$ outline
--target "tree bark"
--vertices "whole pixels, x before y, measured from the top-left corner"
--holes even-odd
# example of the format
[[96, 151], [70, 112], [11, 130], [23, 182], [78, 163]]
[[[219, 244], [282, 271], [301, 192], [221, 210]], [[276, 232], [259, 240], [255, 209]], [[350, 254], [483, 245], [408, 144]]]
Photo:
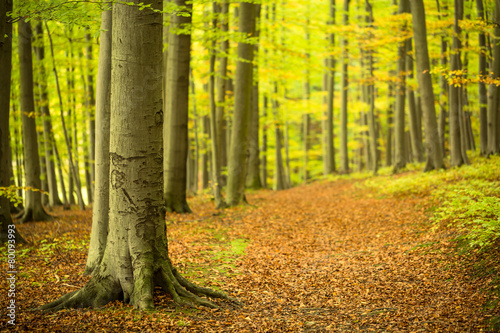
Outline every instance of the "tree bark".
[[[216, 82], [217, 87], [216, 90], [217, 95], [216, 108], [217, 132], [217, 144], [219, 148], [219, 156], [220, 160], [219, 164], [221, 168], [227, 167], [227, 146], [228, 146], [226, 138], [227, 134], [227, 124], [225, 112], [226, 106], [226, 93], [228, 82], [227, 73], [229, 45], [229, 39], [228, 35], [229, 25], [229, 0], [222, 0], [221, 7], [220, 21], [221, 27], [221, 32], [220, 51], [218, 56], [219, 62], [218, 74]], [[221, 177], [221, 185], [225, 185], [225, 177]]]
[[417, 76], [422, 106], [425, 135], [425, 143], [427, 155], [426, 165], [424, 171], [444, 168], [443, 157], [437, 124], [436, 113], [434, 102], [434, 97], [432, 83], [432, 79], [430, 73], [430, 64], [428, 51], [425, 12], [423, 0], [410, 0], [414, 35]]
[[[84, 210], [85, 208], [81, 191], [81, 186], [79, 182], [79, 177], [76, 166], [73, 162], [73, 156], [71, 146], [71, 139], [67, 129], [64, 117], [64, 112], [61, 92], [59, 83], [58, 74], [56, 69], [52, 38], [51, 40], [51, 35], [46, 22], [45, 21], [45, 26], [47, 31], [50, 47], [52, 59], [53, 69], [55, 77], [58, 96], [59, 100], [61, 121], [67, 149], [68, 153], [68, 161], [70, 169], [70, 179], [69, 192], [68, 194], [70, 199], [69, 201], [70, 205], [72, 202], [71, 200], [73, 195], [72, 191], [71, 182], [72, 179], [76, 184], [76, 191], [78, 199], [78, 203], [81, 210]], [[57, 149], [56, 151], [56, 157], [57, 155]]]
[[[488, 135], [487, 134], [487, 90], [486, 85], [484, 81], [487, 77], [488, 74], [487, 69], [487, 63], [486, 56], [487, 52], [486, 37], [486, 33], [479, 33], [479, 46], [480, 50], [479, 57], [479, 71], [480, 81], [478, 85], [479, 87], [479, 110], [480, 114], [479, 118], [480, 122], [480, 152], [482, 156], [486, 156], [487, 154]], [[476, 0], [477, 14], [479, 20], [484, 21], [485, 19], [483, 0]]]
[[47, 75], [44, 62], [45, 57], [45, 53], [43, 37], [43, 27], [41, 22], [38, 22], [35, 28], [36, 34], [36, 44], [34, 48], [37, 59], [37, 65], [39, 73], [39, 84], [40, 111], [43, 121], [43, 138], [45, 157], [45, 161], [48, 187], [49, 203], [50, 206], [54, 206], [63, 205], [59, 197], [55, 167], [55, 160], [53, 148], [54, 143], [53, 141], [52, 124], [48, 101], [47, 79]]
[[86, 50], [87, 68], [88, 71], [87, 76], [87, 93], [86, 104], [88, 123], [89, 133], [88, 131], [89, 139], [89, 144], [88, 149], [90, 169], [90, 185], [87, 189], [93, 196], [94, 192], [95, 172], [95, 148], [96, 150], [95, 141], [95, 128], [96, 124], [95, 117], [95, 108], [94, 87], [93, 62], [93, 54], [92, 40], [89, 32], [85, 33], [85, 37], [87, 44]]
[[459, 21], [463, 20], [463, 0], [455, 0], [455, 11], [454, 28], [452, 53], [450, 63], [450, 67], [452, 82], [449, 87], [449, 97], [450, 101], [449, 118], [450, 142], [450, 148], [451, 166], [456, 167], [460, 166], [468, 162], [467, 156], [462, 153], [466, 151], [462, 147], [464, 142], [465, 128], [461, 124], [461, 118], [463, 118], [463, 103], [462, 99], [463, 95], [462, 87], [463, 83], [461, 81], [462, 75], [456, 73], [462, 69], [461, 62], [461, 49], [462, 47], [460, 39], [461, 33], [461, 29], [459, 26]]
[[[161, 66], [162, 62], [161, 31], [162, 13], [151, 12], [147, 9], [140, 11], [135, 0], [135, 5], [113, 5], [113, 25], [111, 94], [110, 189], [109, 234], [102, 261], [94, 271], [93, 276], [83, 288], [69, 293], [57, 300], [38, 308], [42, 310], [58, 310], [66, 308], [98, 307], [115, 300], [122, 300], [141, 310], [154, 309], [153, 296], [154, 287], [158, 285], [171, 295], [177, 304], [216, 307], [213, 303], [194, 294], [201, 294], [229, 299], [226, 295], [196, 286], [181, 276], [173, 266], [169, 258], [164, 215], [162, 164], [162, 129], [163, 115]], [[161, 9], [161, 0], [140, 1], [152, 5], [153, 9]], [[123, 95], [124, 90], [131, 93]]]
[[189, 147], [188, 140], [188, 116], [189, 94], [190, 58], [191, 32], [182, 32], [178, 29], [190, 29], [192, 5], [184, 0], [174, 0], [175, 5], [184, 7], [186, 15], [180, 16], [173, 14], [171, 18], [171, 25], [169, 39], [167, 68], [165, 106], [165, 112], [164, 117], [165, 125], [163, 129], [164, 141], [164, 190], [166, 209], [171, 212], [184, 213], [192, 212], [186, 200], [187, 156]]
[[26, 192], [26, 201], [24, 213], [20, 221], [21, 223], [33, 221], [45, 221], [50, 219], [50, 217], [43, 208], [41, 195], [40, 162], [39, 158], [35, 116], [35, 111], [33, 89], [32, 42], [31, 44], [32, 34], [31, 25], [23, 19], [19, 21], [19, 55], [20, 77], [20, 105], [22, 124], [24, 149], [25, 175], [26, 185], [28, 188]]
[[[393, 173], [397, 173], [406, 166], [406, 154], [405, 131], [405, 109], [406, 87], [406, 68], [407, 70], [406, 62], [407, 58], [406, 51], [407, 51], [406, 46], [408, 39], [406, 39], [399, 42], [398, 49], [397, 76], [398, 75], [396, 87], [396, 101], [394, 134], [395, 136], [395, 162], [393, 166]], [[409, 4], [408, 0], [400, 0], [398, 12], [400, 15], [409, 11]], [[407, 26], [405, 24], [400, 27], [401, 34], [407, 33]]]
[[[238, 59], [236, 67], [235, 82], [235, 90], [234, 109], [231, 136], [230, 152], [228, 164], [228, 178], [226, 202], [228, 206], [234, 206], [240, 203], [244, 200], [244, 192], [247, 167], [249, 120], [251, 109], [251, 102], [253, 75], [253, 69], [254, 47], [250, 42], [245, 40], [238, 43], [237, 49]], [[248, 37], [253, 37], [255, 30], [255, 4], [245, 2], [241, 2], [239, 16], [239, 32]]]
[[[379, 165], [378, 142], [376, 126], [375, 103], [375, 89], [374, 66], [374, 59], [373, 55], [374, 51], [370, 48], [368, 51], [368, 64], [369, 84], [367, 87], [367, 93], [369, 109], [367, 116], [368, 118], [369, 133], [370, 139], [370, 153], [372, 162], [371, 167], [373, 174], [377, 174]], [[368, 38], [373, 38], [372, 28], [374, 30], [373, 23], [373, 10], [371, 5], [368, 0], [366, 0], [366, 7], [368, 14], [367, 19], [368, 27], [369, 31]]]
[[[11, 90], [12, 50], [12, 42], [13, 36], [12, 25], [9, 21], [7, 14], [13, 11], [13, 0], [0, 1], [0, 188], [10, 186], [10, 182], [8, 169], [12, 162], [10, 156], [9, 118]], [[10, 206], [8, 198], [0, 195], [0, 244], [8, 242], [10, 248], [16, 244], [25, 242], [13, 223], [10, 213]]]
[[[414, 159], [419, 163], [425, 160], [424, 156], [424, 152], [421, 135], [421, 122], [419, 119], [419, 113], [416, 101], [415, 93], [413, 89], [409, 84], [406, 88], [407, 94], [409, 117], [410, 140], [409, 144], [412, 150]], [[409, 80], [414, 80], [414, 62], [412, 56], [410, 55], [412, 52], [412, 42], [410, 38], [406, 42], [407, 53], [406, 54], [406, 70]]]
[[[500, 151], [498, 136], [499, 133], [498, 128], [498, 123], [500, 119], [499, 115], [500, 97], [500, 88], [493, 83], [489, 88], [489, 100], [487, 114], [487, 134], [488, 140], [487, 151], [487, 155], [498, 154]], [[500, 79], [500, 45], [496, 41], [493, 45], [493, 58], [492, 67], [490, 71], [492, 74], [492, 79], [496, 80]], [[495, 24], [494, 27], [494, 38], [500, 38], [500, 24], [496, 23], [500, 21], [500, 0], [495, 0], [494, 19]]]
[[99, 60], [96, 87], [96, 98], [95, 121], [98, 129], [95, 134], [96, 145], [95, 154], [95, 178], [93, 211], [92, 218], [92, 229], [86, 267], [84, 273], [90, 275], [98, 266], [102, 259], [106, 245], [109, 226], [109, 179], [110, 161], [109, 156], [110, 134], [110, 119], [111, 67], [112, 17], [112, 10], [110, 8], [102, 12], [101, 17], [101, 27]]
[[[324, 155], [323, 172], [325, 176], [336, 171], [335, 159], [334, 142], [333, 119], [334, 105], [335, 77], [335, 72], [336, 60], [334, 56], [330, 55], [327, 59], [326, 63], [327, 67], [327, 82], [326, 86], [327, 92], [327, 106], [323, 118], [323, 139]], [[334, 26], [335, 24], [335, 0], [330, 0], [329, 7], [329, 19], [328, 24]], [[329, 47], [332, 55], [335, 45], [335, 35], [333, 32], [328, 35]]]
[[[342, 50], [341, 65], [342, 63], [341, 72], [342, 79], [341, 90], [341, 102], [340, 125], [340, 173], [349, 173], [348, 139], [348, 129], [347, 125], [348, 121], [348, 38], [343, 35], [341, 44]], [[349, 23], [349, 0], [344, 0], [343, 13], [343, 19], [342, 23], [346, 27]]]
[[[212, 140], [211, 141], [212, 155], [211, 153], [212, 161], [212, 186], [215, 203], [217, 209], [220, 209], [224, 207], [224, 203], [221, 191], [222, 187], [221, 178], [221, 167], [220, 163], [221, 161], [219, 148], [220, 148], [218, 141], [219, 138], [217, 130], [217, 121], [215, 87], [215, 82], [216, 40], [212, 39], [212, 46], [210, 50], [209, 71], [210, 72], [209, 85], [210, 113], [210, 131]], [[213, 14], [215, 18], [219, 11], [215, 2], [213, 4]], [[217, 19], [212, 20], [212, 28], [214, 32], [217, 27]]]
[[[253, 69], [254, 77], [252, 87], [251, 107], [249, 121], [249, 150], [248, 171], [246, 177], [246, 187], [253, 189], [260, 189], [262, 185], [260, 177], [259, 140], [259, 130], [260, 124], [259, 113], [259, 80], [258, 75], [259, 71], [256, 63]], [[257, 44], [254, 45], [254, 57], [258, 57], [259, 51], [258, 38], [260, 38], [260, 27], [261, 5], [257, 4], [255, 9], [256, 13], [256, 21], [259, 22], [256, 26], [255, 36], [257, 40]]]

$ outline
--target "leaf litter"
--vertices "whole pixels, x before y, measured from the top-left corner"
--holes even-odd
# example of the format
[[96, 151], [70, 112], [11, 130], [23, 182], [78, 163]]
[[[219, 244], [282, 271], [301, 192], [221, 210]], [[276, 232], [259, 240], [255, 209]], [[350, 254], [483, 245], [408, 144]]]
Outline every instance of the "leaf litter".
[[[318, 182], [279, 192], [263, 190], [247, 194], [250, 204], [218, 212], [207, 196], [191, 198], [190, 203], [194, 214], [166, 214], [171, 260], [186, 277], [202, 285], [225, 291], [245, 304], [242, 308], [234, 308], [219, 300], [217, 310], [180, 308], [175, 306], [171, 298], [160, 291], [155, 292], [155, 311], [140, 312], [120, 302], [113, 302], [102, 308], [69, 310], [53, 313], [34, 312], [29, 310], [56, 299], [63, 294], [84, 286], [90, 277], [83, 276], [91, 226], [91, 212], [53, 210], [54, 221], [18, 225], [19, 230], [31, 244], [17, 247], [19, 271], [16, 289], [16, 326], [7, 325], [6, 306], [0, 308], [0, 329], [21, 332], [273, 332], [485, 332], [489, 330], [488, 320], [499, 313], [493, 289], [498, 260], [484, 260], [484, 254], [460, 255], [446, 230], [432, 231], [427, 211], [429, 204], [426, 198], [378, 198], [376, 193], [356, 185], [354, 181]], [[7, 304], [7, 293], [0, 293], [0, 304]], [[6, 291], [6, 269], [1, 275], [3, 285]]]

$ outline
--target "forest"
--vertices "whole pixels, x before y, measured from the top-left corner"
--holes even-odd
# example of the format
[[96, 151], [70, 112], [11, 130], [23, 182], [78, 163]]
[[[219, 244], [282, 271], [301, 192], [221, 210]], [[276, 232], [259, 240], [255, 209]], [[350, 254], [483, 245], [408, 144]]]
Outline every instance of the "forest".
[[0, 0], [0, 254], [2, 258], [0, 305], [0, 331], [25, 332], [500, 332], [500, 0], [251, 0], [239, 1], [217, 0]]

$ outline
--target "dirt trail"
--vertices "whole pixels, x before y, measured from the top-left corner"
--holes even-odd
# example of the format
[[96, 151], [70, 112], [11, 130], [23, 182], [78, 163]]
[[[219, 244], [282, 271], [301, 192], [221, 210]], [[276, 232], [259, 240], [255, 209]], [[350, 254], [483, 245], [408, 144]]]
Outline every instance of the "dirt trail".
[[429, 227], [420, 201], [408, 199], [375, 199], [373, 193], [357, 190], [353, 183], [318, 183], [279, 192], [262, 192], [250, 197], [250, 202], [258, 206], [232, 225], [234, 237], [245, 237], [252, 239], [245, 257], [238, 267], [242, 274], [227, 282], [226, 290], [237, 290], [238, 297], [247, 304], [238, 318], [221, 314], [218, 320], [227, 324], [224, 329], [239, 331], [309, 331], [314, 332], [333, 331], [446, 332], [474, 332], [479, 330], [482, 319], [481, 306], [484, 301], [476, 286], [458, 267], [453, 256], [446, 254], [447, 242], [438, 240], [438, 236], [425, 232]]
[[[34, 274], [21, 276], [19, 302], [23, 304], [18, 315], [17, 331], [69, 332], [73, 331], [140, 332], [457, 332], [473, 332], [486, 331], [482, 324], [488, 314], [482, 310], [486, 295], [480, 292], [482, 280], [471, 279], [463, 267], [463, 259], [455, 255], [446, 239], [435, 233], [427, 232], [430, 227], [420, 199], [377, 199], [375, 193], [360, 189], [355, 182], [319, 182], [279, 192], [259, 191], [247, 196], [252, 206], [244, 206], [218, 212], [213, 207], [213, 202], [197, 203], [196, 198], [192, 204], [194, 213], [185, 215], [167, 214], [170, 253], [174, 263], [190, 278], [224, 290], [239, 298], [246, 305], [237, 310], [220, 303], [221, 310], [176, 310], [170, 298], [160, 293], [155, 298], [157, 312], [139, 313], [120, 303], [113, 303], [98, 311], [86, 309], [59, 312], [50, 316], [25, 311], [84, 285], [88, 278], [80, 276], [86, 261], [85, 248], [67, 254], [54, 252], [48, 265], [33, 250], [23, 263]], [[20, 226], [21, 233], [37, 243], [42, 238], [69, 236], [77, 238], [90, 231], [90, 213], [60, 212], [54, 224], [38, 223]], [[244, 240], [247, 244], [244, 256], [222, 257], [235, 243]], [[5, 328], [2, 305], [1, 329]], [[69, 259], [78, 261], [73, 265], [67, 265]], [[58, 279], [54, 279], [54, 266], [57, 270]], [[32, 281], [50, 281], [38, 285]], [[0, 296], [3, 305], [6, 296]]]

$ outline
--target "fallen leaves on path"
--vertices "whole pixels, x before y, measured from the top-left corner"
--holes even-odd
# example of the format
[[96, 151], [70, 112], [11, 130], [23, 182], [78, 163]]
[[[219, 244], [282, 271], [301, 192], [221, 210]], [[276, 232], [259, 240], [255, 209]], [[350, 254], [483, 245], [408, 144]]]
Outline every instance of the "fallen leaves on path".
[[[486, 331], [485, 320], [495, 312], [483, 310], [488, 294], [489, 278], [472, 278], [468, 257], [459, 256], [444, 233], [431, 232], [425, 211], [426, 201], [421, 198], [380, 199], [372, 192], [353, 186], [352, 182], [319, 182], [279, 192], [260, 191], [247, 195], [251, 204], [217, 212], [212, 202], [194, 199], [191, 204], [194, 214], [167, 214], [170, 253], [173, 261], [185, 276], [201, 284], [223, 290], [236, 297], [246, 305], [235, 310], [221, 302], [218, 310], [176, 308], [170, 298], [159, 291], [155, 297], [156, 311], [143, 313], [117, 302], [98, 310], [70, 310], [47, 314], [27, 310], [53, 300], [62, 294], [83, 286], [89, 278], [81, 275], [85, 265], [87, 247], [77, 244], [88, 243], [91, 221], [91, 212], [55, 211], [56, 221], [47, 223], [34, 223], [19, 226], [20, 232], [36, 245], [23, 256], [18, 283], [18, 309], [16, 330], [21, 331], [157, 332], [162, 330], [185, 332], [471, 332]], [[61, 251], [46, 244], [74, 244], [73, 249]], [[6, 328], [5, 306], [1, 307], [1, 327]], [[6, 305], [6, 295], [1, 294], [0, 301]]]

